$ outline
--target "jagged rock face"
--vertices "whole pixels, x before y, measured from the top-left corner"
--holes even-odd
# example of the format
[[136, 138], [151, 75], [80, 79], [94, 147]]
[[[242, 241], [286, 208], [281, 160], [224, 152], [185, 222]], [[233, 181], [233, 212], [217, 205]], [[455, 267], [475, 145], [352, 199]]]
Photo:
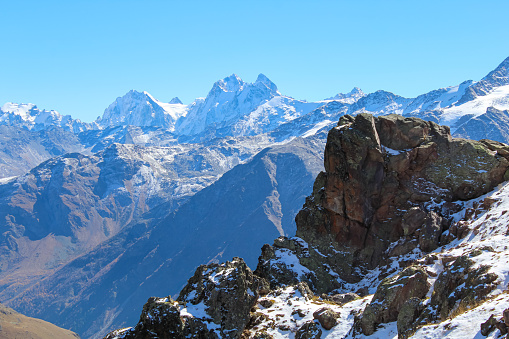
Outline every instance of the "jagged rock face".
[[408, 301], [414, 298], [423, 298], [428, 291], [430, 285], [427, 281], [428, 276], [424, 269], [418, 266], [412, 266], [407, 268], [397, 275], [386, 279], [379, 285], [375, 294], [371, 302], [366, 308], [357, 324], [365, 335], [370, 335], [374, 333], [376, 325], [398, 320], [400, 312], [405, 305], [409, 309]]
[[151, 297], [144, 306], [137, 327], [114, 331], [108, 334], [104, 339], [130, 339], [128, 338], [145, 339], [155, 338], [164, 339], [182, 339], [186, 338], [215, 339], [219, 338], [214, 332], [208, 329], [206, 324], [198, 319], [181, 314], [180, 310], [181, 306], [170, 297], [162, 298]]
[[235, 258], [230, 262], [220, 264], [202, 265], [198, 267], [193, 277], [189, 279], [188, 284], [182, 289], [176, 303], [171, 297], [163, 298], [150, 298], [144, 306], [139, 322], [136, 327], [110, 333], [106, 338], [152, 338], [156, 337], [161, 339], [188, 338], [239, 338], [251, 318], [250, 313], [252, 308], [256, 303], [260, 295], [268, 293], [269, 285], [265, 280], [254, 275], [253, 273], [241, 258]]
[[241, 334], [248, 322], [251, 308], [255, 305], [261, 292], [262, 295], [269, 291], [269, 285], [265, 280], [254, 275], [253, 273], [241, 258], [234, 258], [232, 262], [228, 262], [221, 264], [201, 265], [196, 271], [194, 276], [189, 279], [188, 283], [180, 293], [178, 301], [195, 305], [203, 304], [205, 307], [205, 311], [213, 323], [220, 325], [221, 338], [237, 338]]
[[[459, 206], [459, 201], [475, 198], [488, 192], [504, 180], [509, 163], [506, 158], [507, 146], [452, 138], [448, 127], [414, 118], [391, 115], [376, 118], [368, 114], [359, 114], [354, 118], [348, 115], [341, 118], [337, 127], [329, 132], [325, 155], [325, 170], [316, 179], [313, 192], [296, 218], [297, 235], [328, 258], [326, 262], [347, 282], [356, 282], [364, 269], [374, 268], [388, 255], [405, 254], [418, 247], [424, 251], [434, 250], [439, 244], [440, 235], [448, 225], [448, 218]], [[353, 272], [352, 267], [360, 268]]]
[[[470, 257], [477, 256], [483, 252], [479, 250], [466, 255], [460, 256], [451, 263], [447, 264], [444, 270], [438, 277], [435, 283], [433, 294], [429, 303], [419, 317], [416, 324], [425, 324], [442, 320], [450, 316], [452, 312], [467, 308], [478, 303], [490, 293], [496, 286], [497, 275], [489, 271], [489, 267], [483, 264], [479, 267], [475, 267], [474, 262]], [[494, 251], [489, 248], [485, 250]]]

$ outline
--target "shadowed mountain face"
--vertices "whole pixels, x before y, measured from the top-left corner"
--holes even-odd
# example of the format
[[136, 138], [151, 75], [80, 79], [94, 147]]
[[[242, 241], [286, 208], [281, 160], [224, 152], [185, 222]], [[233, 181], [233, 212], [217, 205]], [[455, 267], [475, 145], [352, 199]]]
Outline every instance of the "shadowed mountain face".
[[0, 125], [0, 178], [22, 175], [42, 162], [56, 156], [71, 152], [78, 152], [84, 150], [77, 136], [58, 127], [52, 127], [48, 129], [37, 131], [30, 131], [26, 129], [18, 127]]
[[[75, 260], [13, 300], [11, 304], [17, 308], [66, 326], [88, 337], [97, 337], [109, 330], [137, 320], [139, 307], [151, 296], [158, 293], [177, 293], [197, 265], [204, 263], [221, 261], [239, 255], [244, 256], [248, 264], [254, 266], [261, 246], [275, 237], [296, 232], [293, 219], [310, 190], [314, 177], [322, 168], [321, 150], [323, 146], [323, 141], [297, 139], [287, 145], [270, 148], [255, 156], [253, 160], [226, 173], [215, 183], [196, 194], [174, 212], [168, 214], [168, 206], [164, 205], [154, 209], [88, 254]], [[65, 319], [59, 316], [62, 311], [66, 314]], [[166, 217], [159, 219], [166, 212]]]
[[469, 139], [479, 140], [484, 139], [490, 139], [505, 143], [509, 143], [509, 110], [498, 110], [492, 107], [489, 107], [484, 114], [480, 115], [469, 120], [463, 124], [455, 131], [454, 136]]
[[112, 144], [104, 150], [89, 156], [78, 153], [71, 153], [46, 161], [28, 173], [0, 186], [0, 250], [2, 254], [0, 261], [0, 280], [3, 286], [0, 291], [3, 300], [9, 299], [47, 274], [118, 233], [122, 228], [152, 208], [164, 203], [168, 213], [198, 191], [214, 182], [218, 177], [237, 163], [244, 151], [231, 146], [199, 147], [184, 146], [160, 148], [131, 145]]
[[[314, 176], [321, 169], [326, 130], [335, 127], [340, 116], [368, 112], [379, 117], [393, 113], [427, 118], [443, 125], [454, 126], [455, 135], [507, 141], [506, 126], [509, 92], [505, 62], [477, 84], [467, 80], [460, 85], [435, 90], [414, 98], [404, 98], [386, 91], [364, 94], [360, 89], [322, 101], [310, 103], [282, 95], [271, 81], [262, 75], [251, 85], [233, 75], [217, 82], [207, 96], [185, 106], [177, 99], [168, 104], [160, 102], [145, 92], [132, 91], [115, 101], [95, 124], [84, 124], [53, 112], [36, 110], [33, 105], [8, 104], [7, 126], [0, 125], [0, 191], [0, 299], [25, 311], [73, 328], [86, 336], [95, 336], [138, 317], [133, 310], [153, 294], [176, 293], [197, 265], [242, 256], [253, 266], [262, 244], [281, 234], [293, 235], [295, 229], [293, 219], [311, 189]], [[467, 92], [475, 86], [483, 91]]]

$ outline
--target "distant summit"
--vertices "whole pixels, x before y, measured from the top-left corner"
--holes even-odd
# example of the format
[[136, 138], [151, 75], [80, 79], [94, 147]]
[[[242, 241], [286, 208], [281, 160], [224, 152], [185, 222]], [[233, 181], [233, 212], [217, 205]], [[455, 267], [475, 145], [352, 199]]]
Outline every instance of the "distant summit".
[[171, 104], [183, 104], [181, 100], [177, 97], [175, 97], [168, 103]]
[[255, 82], [255, 84], [262, 84], [266, 86], [273, 92], [275, 93], [278, 92], [277, 86], [267, 77], [264, 74], [260, 73], [257, 78]]
[[41, 110], [35, 105], [30, 103], [26, 104], [20, 104], [9, 102], [0, 107], [0, 125], [14, 126], [36, 131], [45, 129], [51, 126], [57, 126], [69, 132], [77, 133], [94, 128], [93, 124], [84, 123], [77, 119], [72, 119], [70, 115], [62, 115], [58, 112], [54, 110]]
[[340, 93], [333, 97], [328, 98], [325, 100], [332, 100], [339, 101], [343, 103], [351, 104], [355, 102], [366, 95], [360, 88], [356, 87], [355, 87], [349, 92], [345, 94], [341, 93]]
[[[147, 126], [156, 126], [165, 128], [170, 130], [174, 129], [175, 123], [179, 117], [186, 115], [185, 106], [181, 107], [176, 107], [172, 104], [160, 102], [147, 92], [139, 92], [132, 89], [122, 97], [118, 97], [105, 111], [102, 117], [95, 122], [103, 128], [122, 125]], [[177, 100], [181, 103], [177, 97], [172, 100]]]
[[[185, 119], [180, 120], [176, 128], [180, 135], [197, 135], [209, 129], [214, 134], [218, 129], [230, 134], [248, 134], [264, 130], [263, 126], [269, 123], [277, 125], [276, 121], [285, 119], [282, 113], [292, 109], [292, 107], [281, 107], [281, 103], [275, 103], [267, 107], [263, 106], [275, 98], [282, 97], [275, 84], [264, 75], [260, 74], [254, 83], [247, 83], [235, 74], [233, 74], [216, 82], [204, 100], [197, 100], [189, 106], [189, 111]], [[272, 110], [271, 117], [272, 121], [267, 120], [268, 109]]]
[[462, 98], [458, 101], [457, 105], [460, 105], [466, 102], [473, 100], [477, 97], [481, 96], [485, 96], [492, 92], [495, 88], [507, 85], [509, 85], [509, 56], [494, 70], [492, 71], [482, 79], [468, 88]]

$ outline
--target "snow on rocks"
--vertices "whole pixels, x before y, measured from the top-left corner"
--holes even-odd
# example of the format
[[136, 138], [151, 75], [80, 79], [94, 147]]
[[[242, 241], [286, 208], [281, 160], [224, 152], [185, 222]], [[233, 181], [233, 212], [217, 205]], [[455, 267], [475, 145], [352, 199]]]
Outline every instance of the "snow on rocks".
[[[343, 338], [349, 331], [353, 324], [354, 318], [358, 311], [363, 309], [372, 297], [359, 298], [343, 305], [328, 301], [316, 296], [304, 294], [299, 289], [297, 285], [282, 288], [276, 289], [265, 296], [259, 299], [255, 312], [252, 313], [252, 320], [244, 334], [247, 338], [256, 333], [261, 333], [265, 332], [275, 338], [296, 338], [298, 334], [317, 328], [321, 331], [321, 338]], [[320, 323], [320, 318], [325, 319], [324, 313], [331, 315], [335, 320], [336, 324], [326, 329]], [[316, 326], [310, 326], [308, 322], [314, 322]]]

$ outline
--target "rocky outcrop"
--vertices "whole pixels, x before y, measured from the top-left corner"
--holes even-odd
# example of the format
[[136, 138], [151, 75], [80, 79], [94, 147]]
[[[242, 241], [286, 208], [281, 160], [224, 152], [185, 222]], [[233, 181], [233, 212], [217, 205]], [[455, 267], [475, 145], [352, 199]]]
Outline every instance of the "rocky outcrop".
[[[414, 118], [407, 118], [397, 115], [374, 117], [368, 114], [360, 114], [355, 117], [343, 116], [336, 127], [329, 132], [325, 155], [325, 172], [320, 173], [315, 182], [312, 194], [296, 217], [297, 229], [296, 235], [307, 243], [305, 253], [290, 241], [279, 241], [273, 246], [289, 250], [298, 258], [300, 263], [312, 271], [308, 280], [331, 281], [337, 275], [346, 282], [356, 282], [369, 269], [376, 267], [388, 257], [405, 254], [417, 249], [428, 253], [439, 246], [441, 234], [450, 226], [449, 217], [461, 207], [461, 202], [485, 194], [507, 178], [509, 165], [508, 156], [509, 147], [503, 144], [487, 141], [481, 142], [452, 138], [448, 127]], [[314, 284], [309, 284], [319, 292], [327, 292], [339, 287], [329, 284]], [[271, 282], [273, 271], [260, 269], [260, 274]]]
[[266, 294], [269, 289], [269, 285], [264, 279], [257, 277], [253, 273], [241, 258], [235, 258], [230, 262], [219, 264], [201, 265], [182, 290], [176, 302], [169, 298], [150, 298], [144, 306], [139, 323], [133, 328], [127, 329], [122, 332], [115, 331], [107, 335], [106, 339], [121, 338], [152, 338], [157, 337], [162, 339], [179, 338], [239, 338], [247, 324], [252, 320], [250, 312], [261, 294]]
[[199, 266], [194, 276], [189, 279], [188, 283], [181, 292], [177, 300], [182, 303], [194, 305], [203, 305], [206, 313], [210, 318], [213, 323], [220, 326], [220, 333], [222, 338], [235, 338], [240, 335], [248, 322], [250, 318], [250, 310], [255, 305], [260, 294], [266, 294], [269, 290], [269, 285], [265, 280], [254, 275], [241, 258], [234, 258], [232, 262], [227, 262], [220, 265], [216, 264], [206, 265]]
[[425, 324], [444, 320], [455, 313], [459, 313], [471, 306], [474, 306], [482, 301], [497, 285], [496, 281], [498, 277], [495, 273], [489, 272], [490, 267], [483, 265], [476, 267], [471, 257], [482, 254], [482, 250], [478, 250], [466, 255], [459, 256], [453, 261], [445, 264], [445, 269], [438, 277], [434, 285], [434, 289], [430, 301], [422, 313], [417, 320], [415, 324]]
[[[381, 282], [371, 302], [364, 311], [361, 318], [357, 321], [356, 325], [365, 335], [369, 335], [373, 334], [378, 324], [396, 321], [402, 324], [408, 322], [408, 319], [400, 319], [400, 311], [404, 308], [406, 318], [412, 313], [410, 310], [418, 300], [424, 298], [428, 291], [430, 286], [427, 280], [428, 275], [422, 267], [416, 266], [410, 266], [397, 275], [386, 279]], [[410, 299], [414, 301], [409, 303]], [[411, 323], [415, 318], [410, 320]]]
[[134, 328], [129, 328], [122, 330], [116, 330], [107, 335], [104, 339], [135, 339], [149, 339], [153, 338], [166, 339], [182, 339], [186, 338], [215, 339], [220, 338], [213, 330], [208, 328], [208, 322], [201, 319], [193, 317], [181, 312], [181, 305], [170, 297], [164, 298], [159, 298], [151, 297], [143, 307], [143, 310], [138, 323]]
[[331, 267], [322, 265], [323, 255], [305, 242], [299, 238], [278, 237], [274, 242], [273, 247], [267, 244], [262, 247], [262, 253], [259, 258], [257, 267], [254, 273], [268, 280], [272, 288], [296, 284], [299, 282], [305, 282], [315, 291], [321, 293], [325, 291], [330, 291], [341, 287], [341, 284], [335, 279], [330, 279], [334, 272], [329, 268]]
[[[394, 323], [401, 339], [411, 337], [423, 325], [454, 317], [488, 296], [500, 282], [497, 275], [481, 264], [477, 264], [475, 257], [494, 249], [488, 246], [465, 249], [463, 255], [434, 252], [439, 247], [480, 230], [471, 225], [472, 219], [498, 205], [498, 198], [482, 196], [509, 177], [509, 146], [486, 140], [480, 142], [451, 138], [448, 128], [418, 119], [392, 115], [376, 118], [365, 113], [355, 117], [345, 116], [329, 134], [325, 154], [325, 171], [318, 175], [311, 195], [296, 218], [297, 230], [295, 238], [278, 237], [272, 245], [263, 245], [256, 272], [251, 272], [241, 259], [219, 265], [200, 266], [181, 293], [176, 302], [170, 302], [167, 319], [173, 318], [177, 328], [185, 329], [193, 318], [193, 336], [218, 336], [222, 338], [276, 338], [278, 333], [290, 331], [297, 338], [320, 338], [325, 331], [334, 331], [335, 336], [353, 323], [350, 335], [373, 335], [381, 324]], [[461, 210], [463, 220], [451, 226], [452, 216]], [[492, 320], [484, 326], [488, 331], [498, 324]], [[377, 283], [376, 294], [367, 296]], [[487, 220], [492, 216], [488, 213], [483, 216]], [[268, 294], [259, 300], [258, 295]], [[497, 213], [505, 215], [506, 210]], [[355, 285], [362, 278], [362, 284]]]

